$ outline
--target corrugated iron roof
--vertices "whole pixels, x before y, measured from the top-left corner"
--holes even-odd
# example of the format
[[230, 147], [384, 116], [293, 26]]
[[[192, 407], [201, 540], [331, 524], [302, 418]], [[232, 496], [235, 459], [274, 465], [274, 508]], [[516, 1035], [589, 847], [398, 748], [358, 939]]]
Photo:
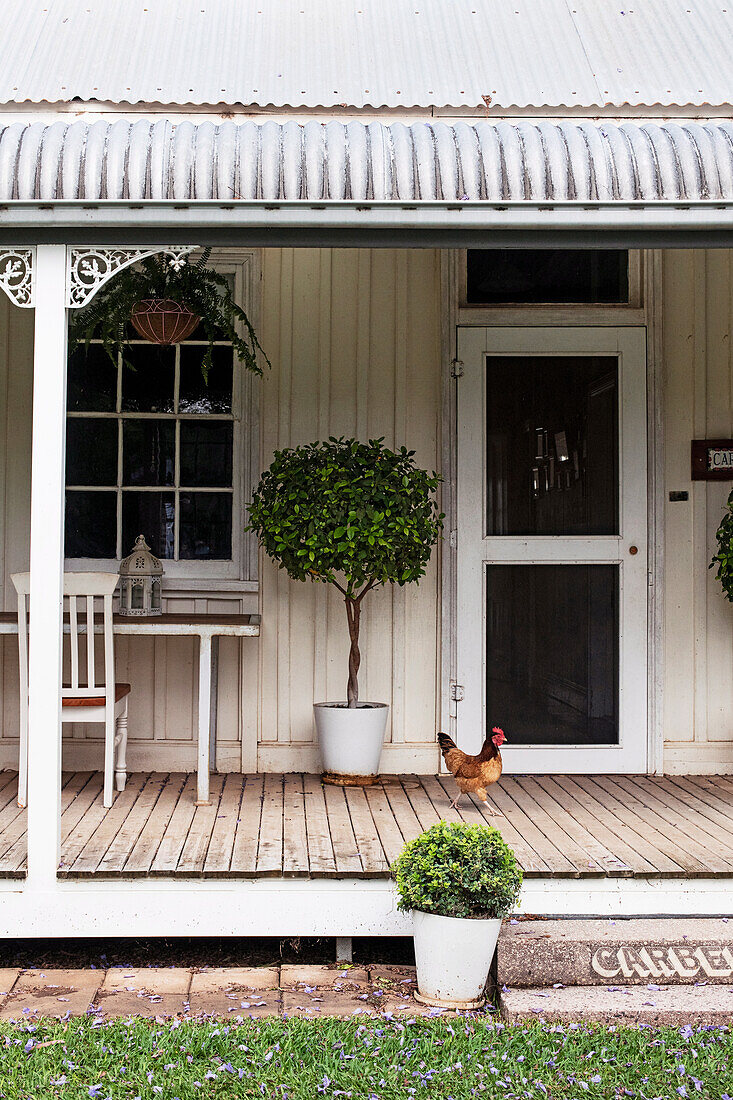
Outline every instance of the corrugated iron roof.
[[633, 106], [723, 106], [733, 101], [733, 8], [715, 0], [632, 0], [630, 7], [612, 0], [219, 0], [4, 0], [0, 8], [0, 103], [65, 103], [76, 99], [121, 104], [214, 105], [291, 108], [482, 108], [488, 99], [495, 108], [598, 108]]
[[100, 122], [14, 124], [0, 129], [0, 201], [23, 200], [246, 200], [483, 201], [578, 201], [733, 200], [733, 122], [643, 124], [561, 123], [380, 123], [234, 123]]

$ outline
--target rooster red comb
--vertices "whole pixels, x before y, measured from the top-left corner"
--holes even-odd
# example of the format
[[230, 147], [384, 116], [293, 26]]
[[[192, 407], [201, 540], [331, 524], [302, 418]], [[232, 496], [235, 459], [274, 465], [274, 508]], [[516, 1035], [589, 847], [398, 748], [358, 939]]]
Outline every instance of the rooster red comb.
[[493, 727], [492, 732], [492, 733], [497, 734], [504, 736], [504, 731], [499, 727]]

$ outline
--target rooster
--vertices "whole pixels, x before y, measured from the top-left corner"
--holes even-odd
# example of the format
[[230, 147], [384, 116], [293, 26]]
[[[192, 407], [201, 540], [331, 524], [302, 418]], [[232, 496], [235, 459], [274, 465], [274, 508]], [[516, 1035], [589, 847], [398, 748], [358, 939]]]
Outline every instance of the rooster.
[[462, 794], [475, 793], [483, 803], [488, 813], [493, 816], [495, 812], [488, 803], [486, 788], [497, 781], [501, 777], [503, 767], [500, 749], [506, 739], [503, 730], [494, 726], [491, 737], [487, 736], [479, 755], [469, 755], [458, 748], [450, 736], [441, 732], [437, 735], [442, 754], [448, 769], [454, 776], [459, 792], [451, 807], [455, 809]]

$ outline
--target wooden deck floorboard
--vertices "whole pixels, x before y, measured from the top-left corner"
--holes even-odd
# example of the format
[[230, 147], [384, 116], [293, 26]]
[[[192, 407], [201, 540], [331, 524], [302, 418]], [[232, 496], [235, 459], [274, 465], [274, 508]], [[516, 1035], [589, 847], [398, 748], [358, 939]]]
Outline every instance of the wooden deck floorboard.
[[[489, 793], [496, 817], [475, 799], [463, 796], [454, 810], [449, 806], [455, 792], [451, 776], [385, 776], [376, 786], [365, 789], [323, 786], [318, 775], [213, 775], [211, 806], [195, 806], [196, 776], [173, 773], [131, 774], [126, 790], [107, 811], [102, 805], [101, 773], [64, 773], [62, 796], [62, 856], [59, 874], [63, 878], [175, 876], [196, 878], [305, 877], [385, 877], [403, 843], [437, 820], [494, 824], [516, 852], [528, 878], [733, 877], [733, 777], [562, 776], [506, 777]], [[21, 878], [25, 873], [26, 813], [16, 806], [17, 774], [0, 771], [0, 878]]]

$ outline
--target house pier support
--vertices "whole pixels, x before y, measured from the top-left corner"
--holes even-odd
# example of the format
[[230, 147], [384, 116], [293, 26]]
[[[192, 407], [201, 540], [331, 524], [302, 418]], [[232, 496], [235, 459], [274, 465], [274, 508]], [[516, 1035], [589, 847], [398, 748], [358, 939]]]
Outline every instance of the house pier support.
[[336, 938], [336, 961], [340, 963], [351, 963], [353, 959], [353, 941], [351, 936], [341, 936]]

